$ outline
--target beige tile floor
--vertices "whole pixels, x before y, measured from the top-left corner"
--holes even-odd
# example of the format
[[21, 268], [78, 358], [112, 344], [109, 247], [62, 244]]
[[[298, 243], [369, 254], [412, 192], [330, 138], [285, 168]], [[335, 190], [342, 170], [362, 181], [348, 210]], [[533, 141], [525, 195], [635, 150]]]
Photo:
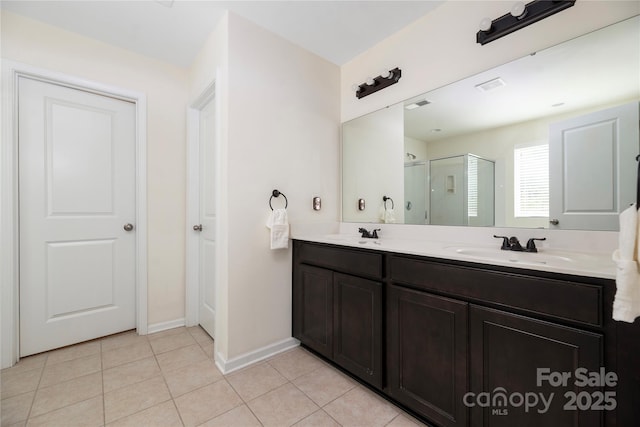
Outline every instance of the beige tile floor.
[[128, 332], [25, 358], [15, 366], [1, 371], [1, 426], [130, 426], [134, 427], [195, 426], [247, 427], [252, 426], [415, 426], [421, 424], [397, 407], [389, 403], [305, 350], [297, 348], [225, 376], [216, 367], [212, 359], [213, 341], [200, 327], [174, 329], [146, 336]]

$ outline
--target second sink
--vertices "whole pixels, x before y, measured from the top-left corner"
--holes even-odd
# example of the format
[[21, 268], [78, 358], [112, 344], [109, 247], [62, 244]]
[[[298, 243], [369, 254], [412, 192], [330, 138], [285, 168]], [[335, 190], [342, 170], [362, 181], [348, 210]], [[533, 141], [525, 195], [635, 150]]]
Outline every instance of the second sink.
[[541, 265], [554, 265], [559, 266], [566, 265], [576, 262], [573, 258], [559, 254], [543, 253], [533, 253], [510, 251], [504, 251], [499, 249], [479, 247], [468, 247], [452, 246], [445, 249], [455, 252], [461, 255], [473, 258], [478, 258], [487, 260], [506, 261], [520, 264]]

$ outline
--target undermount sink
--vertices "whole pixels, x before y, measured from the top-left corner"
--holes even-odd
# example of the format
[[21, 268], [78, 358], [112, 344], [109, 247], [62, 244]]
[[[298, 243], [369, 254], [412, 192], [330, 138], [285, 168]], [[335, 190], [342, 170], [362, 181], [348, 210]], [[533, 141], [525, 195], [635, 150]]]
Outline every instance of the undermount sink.
[[359, 236], [343, 234], [331, 234], [329, 235], [324, 235], [325, 239], [339, 241], [349, 244], [368, 245], [373, 245], [380, 246], [381, 242], [377, 239], [363, 238]]
[[472, 247], [464, 247], [454, 246], [445, 248], [467, 257], [489, 260], [517, 263], [517, 264], [565, 266], [579, 261], [573, 256], [542, 252], [535, 253], [503, 250], [496, 248]]

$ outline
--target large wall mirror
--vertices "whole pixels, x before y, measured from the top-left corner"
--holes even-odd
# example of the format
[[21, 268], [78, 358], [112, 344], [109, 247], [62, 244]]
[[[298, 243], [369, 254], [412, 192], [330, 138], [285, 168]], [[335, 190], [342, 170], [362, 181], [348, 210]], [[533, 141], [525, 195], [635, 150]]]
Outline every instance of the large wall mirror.
[[640, 53], [640, 15], [626, 20], [389, 107], [343, 123], [342, 219], [346, 222], [381, 222], [430, 225], [454, 225], [593, 230], [618, 230], [618, 213], [635, 202], [637, 165], [635, 158], [639, 151]]

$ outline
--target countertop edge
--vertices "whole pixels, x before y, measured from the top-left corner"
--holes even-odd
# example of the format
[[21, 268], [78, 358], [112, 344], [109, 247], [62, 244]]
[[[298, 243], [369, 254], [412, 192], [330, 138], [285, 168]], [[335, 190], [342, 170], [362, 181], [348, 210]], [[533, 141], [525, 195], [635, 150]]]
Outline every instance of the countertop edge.
[[[522, 270], [532, 270], [585, 277], [616, 280], [616, 266], [610, 255], [598, 253], [588, 253], [589, 256], [596, 257], [604, 264], [610, 264], [605, 267], [593, 269], [568, 268], [543, 264], [519, 264], [506, 260], [492, 260], [469, 256], [446, 250], [445, 248], [463, 244], [459, 242], [422, 242], [417, 240], [387, 239], [360, 239], [356, 236], [347, 236], [343, 239], [331, 238], [327, 236], [307, 235], [292, 237], [296, 240], [369, 250], [427, 257], [466, 262], [483, 265], [505, 267]], [[417, 244], [421, 248], [415, 248]]]

